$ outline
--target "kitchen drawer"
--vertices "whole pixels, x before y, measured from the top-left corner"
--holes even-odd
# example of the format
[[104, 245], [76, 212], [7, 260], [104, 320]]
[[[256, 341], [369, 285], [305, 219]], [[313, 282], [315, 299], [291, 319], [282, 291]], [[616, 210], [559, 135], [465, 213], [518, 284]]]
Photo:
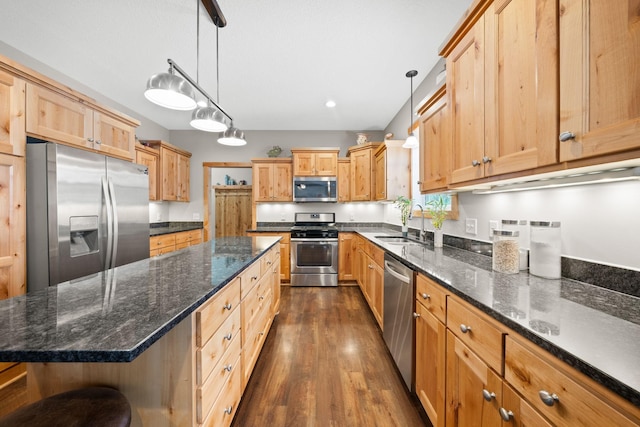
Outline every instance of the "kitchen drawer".
[[176, 246], [187, 243], [187, 247], [190, 240], [190, 232], [186, 231], [187, 232], [180, 232], [174, 233]]
[[260, 282], [241, 303], [242, 317], [242, 328], [245, 332], [255, 328], [262, 311], [266, 310], [270, 310], [270, 306], [266, 306], [266, 302], [272, 295], [271, 280], [261, 280]]
[[260, 311], [256, 317], [253, 327], [243, 331], [242, 358], [243, 382], [243, 390], [249, 379], [267, 334], [272, 318], [271, 310], [267, 308], [271, 306], [271, 293], [265, 299], [265, 309]]
[[[230, 426], [240, 401], [242, 390], [242, 370], [234, 368], [226, 381], [215, 402], [209, 414], [202, 425], [208, 427], [226, 427]], [[232, 364], [235, 368], [239, 365], [240, 360], [238, 359]]]
[[483, 313], [464, 302], [450, 295], [447, 298], [447, 317], [446, 321], [447, 327], [464, 343], [469, 347], [492, 368], [501, 375], [503, 371], [503, 331], [498, 327], [496, 323]]
[[202, 422], [206, 418], [229, 378], [233, 375], [235, 371], [241, 372], [240, 359], [240, 337], [238, 336], [231, 340], [231, 346], [227, 352], [223, 354], [214, 368], [212, 373], [206, 380], [202, 386], [197, 388], [196, 395], [196, 414], [198, 422]]
[[273, 264], [276, 257], [276, 252], [279, 251], [279, 244], [270, 249], [266, 254], [264, 254], [260, 260], [261, 268], [261, 275], [263, 276], [271, 271], [271, 267]]
[[198, 229], [199, 230], [192, 230], [185, 233], [188, 233], [188, 237], [191, 245], [194, 245], [202, 243], [202, 230]]
[[240, 274], [241, 282], [241, 299], [244, 299], [251, 290], [258, 282], [261, 276], [261, 264], [260, 259], [255, 262]]
[[447, 294], [443, 288], [422, 274], [418, 274], [416, 282], [416, 300], [420, 303], [439, 320], [443, 323], [446, 323], [446, 298]]
[[178, 250], [186, 248], [190, 246], [190, 244], [187, 240], [186, 242], [178, 243], [176, 243], [175, 248], [175, 250]]
[[169, 234], [154, 236], [150, 237], [150, 249], [158, 249], [175, 246], [176, 241], [175, 234], [171, 233], [173, 234]]
[[240, 303], [240, 278], [235, 278], [220, 291], [208, 302], [196, 312], [196, 345], [201, 348], [218, 329], [223, 322], [230, 316], [233, 311]]
[[237, 306], [226, 320], [217, 330], [204, 346], [196, 351], [196, 378], [199, 385], [204, 383], [227, 350], [233, 347], [237, 347], [235, 350], [239, 356], [241, 343], [240, 332], [240, 327], [241, 321], [240, 310]]
[[384, 250], [378, 247], [373, 243], [367, 241], [368, 246], [367, 251], [367, 253], [373, 260], [377, 265], [383, 268], [384, 266]]
[[[506, 339], [505, 378], [532, 406], [556, 425], [607, 426], [627, 427], [636, 426], [640, 423], [640, 411], [579, 372], [555, 358], [539, 350], [532, 350], [509, 336]], [[549, 406], [542, 401], [541, 392], [557, 396], [557, 401], [551, 400]], [[616, 409], [614, 400], [623, 405], [624, 409]], [[631, 409], [630, 413], [626, 414], [622, 411]], [[614, 401], [607, 401], [607, 396]]]

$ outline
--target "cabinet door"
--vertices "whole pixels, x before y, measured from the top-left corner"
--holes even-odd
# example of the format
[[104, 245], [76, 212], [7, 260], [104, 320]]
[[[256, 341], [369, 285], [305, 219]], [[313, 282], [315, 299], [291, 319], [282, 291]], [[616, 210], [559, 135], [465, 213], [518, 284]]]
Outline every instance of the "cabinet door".
[[375, 156], [375, 165], [374, 169], [375, 179], [375, 200], [387, 200], [387, 179], [386, 175], [387, 169], [387, 154], [386, 149]]
[[94, 112], [94, 123], [93, 125], [95, 148], [107, 155], [122, 158], [126, 160], [133, 160], [135, 152], [135, 128], [103, 113]]
[[178, 196], [178, 154], [174, 151], [161, 147], [161, 174], [162, 176], [161, 199], [167, 201], [176, 201]]
[[46, 140], [64, 143], [84, 148], [94, 149], [93, 138], [93, 110], [76, 101], [54, 92], [32, 84], [26, 84], [26, 103], [27, 115], [26, 119], [27, 133]]
[[434, 103], [420, 118], [420, 191], [424, 193], [447, 188], [451, 166], [450, 165], [451, 138], [449, 111], [444, 89], [442, 89]]
[[384, 321], [383, 313], [384, 293], [384, 272], [383, 268], [371, 260], [371, 265], [369, 281], [370, 281], [370, 288], [371, 308], [381, 330], [383, 329]]
[[315, 175], [314, 164], [314, 153], [308, 152], [303, 152], [301, 153], [295, 153], [293, 158], [294, 176], [311, 176]]
[[416, 327], [415, 331], [416, 337], [415, 362], [415, 385], [416, 393], [434, 427], [445, 427], [445, 385], [446, 359], [445, 355], [446, 345], [446, 327], [421, 304], [416, 301]]
[[560, 162], [621, 151], [640, 147], [640, 103], [637, 98], [640, 85], [639, 61], [640, 43], [640, 30], [637, 1], [579, 0], [560, 0], [560, 33], [560, 130], [574, 133], [576, 137], [560, 143]]
[[451, 181], [454, 183], [483, 178], [484, 136], [484, 110], [485, 106], [484, 85], [485, 64], [484, 59], [484, 17], [479, 19], [446, 59], [448, 103], [451, 107], [452, 128], [452, 166]]
[[178, 163], [177, 166], [177, 175], [178, 179], [177, 186], [177, 200], [183, 202], [189, 202], [190, 198], [190, 158], [182, 155], [178, 155], [177, 158]]
[[338, 279], [344, 281], [349, 281], [354, 280], [355, 276], [354, 271], [354, 261], [356, 250], [353, 233], [339, 233], [339, 246], [338, 250], [339, 258], [339, 272]]
[[523, 399], [507, 384], [503, 384], [503, 402], [501, 411], [509, 418], [509, 421], [503, 421], [503, 427], [551, 427], [554, 425], [549, 422], [530, 405]]
[[337, 153], [326, 153], [320, 152], [318, 153], [314, 153], [314, 174], [318, 176], [337, 176]]
[[136, 151], [136, 163], [144, 165], [148, 168], [149, 184], [149, 200], [158, 200], [158, 156], [142, 151]]
[[338, 174], [337, 178], [338, 194], [338, 202], [348, 202], [351, 200], [350, 193], [350, 172], [351, 168], [349, 160], [340, 160], [338, 163]]
[[557, 163], [558, 71], [557, 47], [558, 43], [557, 21], [558, 17], [557, 2], [542, 0], [498, 0], [493, 2], [485, 13], [485, 149], [483, 158], [489, 158], [484, 166], [486, 176], [515, 172]]
[[25, 82], [7, 73], [0, 71], [0, 123], [3, 123], [0, 127], [0, 153], [10, 154], [18, 156], [24, 156], [26, 139], [25, 130]]
[[371, 158], [371, 150], [363, 150], [352, 153], [351, 158], [351, 201], [367, 201], [371, 200], [371, 169], [372, 165]]
[[25, 253], [26, 225], [25, 200], [26, 196], [25, 177], [25, 158], [0, 153], [0, 236], [3, 236], [0, 240], [0, 299], [5, 299], [26, 293], [25, 269], [26, 257]]
[[[499, 407], [502, 401], [502, 382], [499, 376], [484, 363], [478, 356], [451, 333], [447, 331], [446, 413], [446, 427], [465, 427], [469, 426], [488, 427], [498, 427], [502, 424], [499, 412]], [[488, 393], [488, 400], [483, 396]]]
[[256, 163], [253, 166], [252, 178], [253, 176], [253, 197], [255, 202], [265, 202], [272, 201], [273, 191], [273, 184], [272, 180], [273, 174], [273, 164], [261, 163]]
[[293, 186], [292, 169], [291, 163], [275, 163], [273, 166], [272, 189], [273, 187], [273, 201], [292, 201]]

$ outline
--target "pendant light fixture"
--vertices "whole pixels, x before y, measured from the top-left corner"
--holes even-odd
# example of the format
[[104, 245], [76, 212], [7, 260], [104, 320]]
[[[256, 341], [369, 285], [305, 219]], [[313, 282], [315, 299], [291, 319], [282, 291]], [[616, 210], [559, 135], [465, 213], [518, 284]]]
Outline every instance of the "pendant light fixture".
[[[406, 73], [406, 77], [410, 78], [411, 83], [410, 100], [410, 123], [409, 130], [411, 130], [413, 123], [413, 78], [418, 74], [417, 70], [411, 70]], [[402, 146], [404, 148], [417, 148], [419, 144], [417, 139], [413, 132], [410, 132], [405, 142]]]
[[194, 89], [183, 77], [174, 74], [174, 65], [170, 61], [170, 67], [168, 73], [159, 73], [150, 77], [147, 83], [147, 88], [144, 94], [147, 99], [152, 102], [163, 107], [176, 110], [187, 111], [193, 110], [197, 105], [195, 99], [196, 97]]

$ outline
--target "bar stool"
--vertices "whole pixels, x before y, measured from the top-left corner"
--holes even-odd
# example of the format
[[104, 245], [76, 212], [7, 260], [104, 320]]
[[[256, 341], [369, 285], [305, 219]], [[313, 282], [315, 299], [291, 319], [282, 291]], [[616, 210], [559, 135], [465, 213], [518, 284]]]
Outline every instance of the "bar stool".
[[84, 427], [129, 427], [131, 420], [131, 407], [125, 396], [115, 389], [104, 387], [89, 387], [65, 392], [45, 398], [21, 408], [0, 419], [0, 427]]

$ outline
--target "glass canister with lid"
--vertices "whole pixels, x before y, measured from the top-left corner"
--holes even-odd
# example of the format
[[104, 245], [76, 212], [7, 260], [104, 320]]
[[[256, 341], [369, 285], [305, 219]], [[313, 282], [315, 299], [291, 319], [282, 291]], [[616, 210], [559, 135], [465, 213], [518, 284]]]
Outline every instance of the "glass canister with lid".
[[519, 236], [519, 232], [510, 230], [496, 230], [493, 231], [493, 242], [492, 265], [493, 270], [501, 273], [514, 274], [519, 272], [520, 259], [518, 238]]
[[561, 276], [561, 230], [559, 221], [530, 221], [530, 273], [537, 276], [550, 279], [559, 279]]
[[519, 267], [520, 271], [528, 269], [528, 238], [527, 240], [528, 232], [527, 226], [529, 221], [525, 220], [519, 220], [503, 219], [501, 222], [503, 230], [518, 231], [519, 233], [518, 239], [519, 247]]

